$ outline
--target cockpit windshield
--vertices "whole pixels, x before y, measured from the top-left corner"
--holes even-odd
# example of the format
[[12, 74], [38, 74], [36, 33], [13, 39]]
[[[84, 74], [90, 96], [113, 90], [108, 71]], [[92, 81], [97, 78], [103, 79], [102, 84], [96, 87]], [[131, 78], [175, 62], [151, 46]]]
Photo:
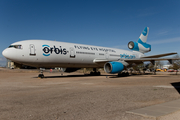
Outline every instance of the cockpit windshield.
[[7, 48], [11, 48], [22, 49], [22, 45], [11, 45]]

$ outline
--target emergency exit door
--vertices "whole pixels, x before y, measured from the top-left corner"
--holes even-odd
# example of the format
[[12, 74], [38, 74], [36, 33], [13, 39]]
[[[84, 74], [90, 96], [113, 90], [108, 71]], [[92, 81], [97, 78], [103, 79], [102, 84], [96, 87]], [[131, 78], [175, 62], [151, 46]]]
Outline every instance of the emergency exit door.
[[109, 57], [109, 54], [107, 50], [105, 53], [105, 57], [108, 61]]

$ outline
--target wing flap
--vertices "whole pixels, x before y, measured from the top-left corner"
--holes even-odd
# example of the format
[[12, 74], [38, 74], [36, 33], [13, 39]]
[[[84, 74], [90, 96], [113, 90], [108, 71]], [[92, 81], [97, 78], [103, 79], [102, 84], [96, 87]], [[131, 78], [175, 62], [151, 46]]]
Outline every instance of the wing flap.
[[112, 61], [119, 61], [121, 59], [114, 59], [108, 60], [110, 59], [106, 60], [108, 59], [94, 59], [93, 62], [96, 63], [104, 63]]
[[93, 62], [96, 63], [108, 62], [110, 60], [102, 59], [94, 59]]

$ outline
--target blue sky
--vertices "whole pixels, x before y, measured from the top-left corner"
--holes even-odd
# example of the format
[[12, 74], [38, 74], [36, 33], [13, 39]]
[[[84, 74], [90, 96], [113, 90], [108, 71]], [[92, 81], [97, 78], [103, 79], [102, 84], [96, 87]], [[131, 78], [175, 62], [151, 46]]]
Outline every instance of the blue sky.
[[[176, 52], [180, 53], [180, 0], [0, 0], [0, 42], [0, 50], [1, 52], [12, 43], [23, 40], [32, 39], [38, 39], [55, 40], [60, 41], [94, 45], [99, 46], [111, 47], [124, 49], [128, 50], [127, 45], [129, 41], [137, 41], [140, 34], [146, 26], [150, 28], [149, 34], [147, 42], [152, 45], [152, 51], [146, 54], [147, 55], [159, 54], [163, 53], [172, 52]], [[0, 65], [5, 65], [5, 59], [0, 53]]]

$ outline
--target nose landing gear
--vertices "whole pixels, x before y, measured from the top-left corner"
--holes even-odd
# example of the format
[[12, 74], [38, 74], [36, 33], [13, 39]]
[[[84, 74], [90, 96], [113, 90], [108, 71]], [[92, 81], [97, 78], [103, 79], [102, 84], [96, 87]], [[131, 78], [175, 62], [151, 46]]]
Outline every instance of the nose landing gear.
[[45, 69], [44, 68], [40, 68], [40, 75], [39, 73], [38, 78], [44, 78], [44, 76], [43, 72]]

